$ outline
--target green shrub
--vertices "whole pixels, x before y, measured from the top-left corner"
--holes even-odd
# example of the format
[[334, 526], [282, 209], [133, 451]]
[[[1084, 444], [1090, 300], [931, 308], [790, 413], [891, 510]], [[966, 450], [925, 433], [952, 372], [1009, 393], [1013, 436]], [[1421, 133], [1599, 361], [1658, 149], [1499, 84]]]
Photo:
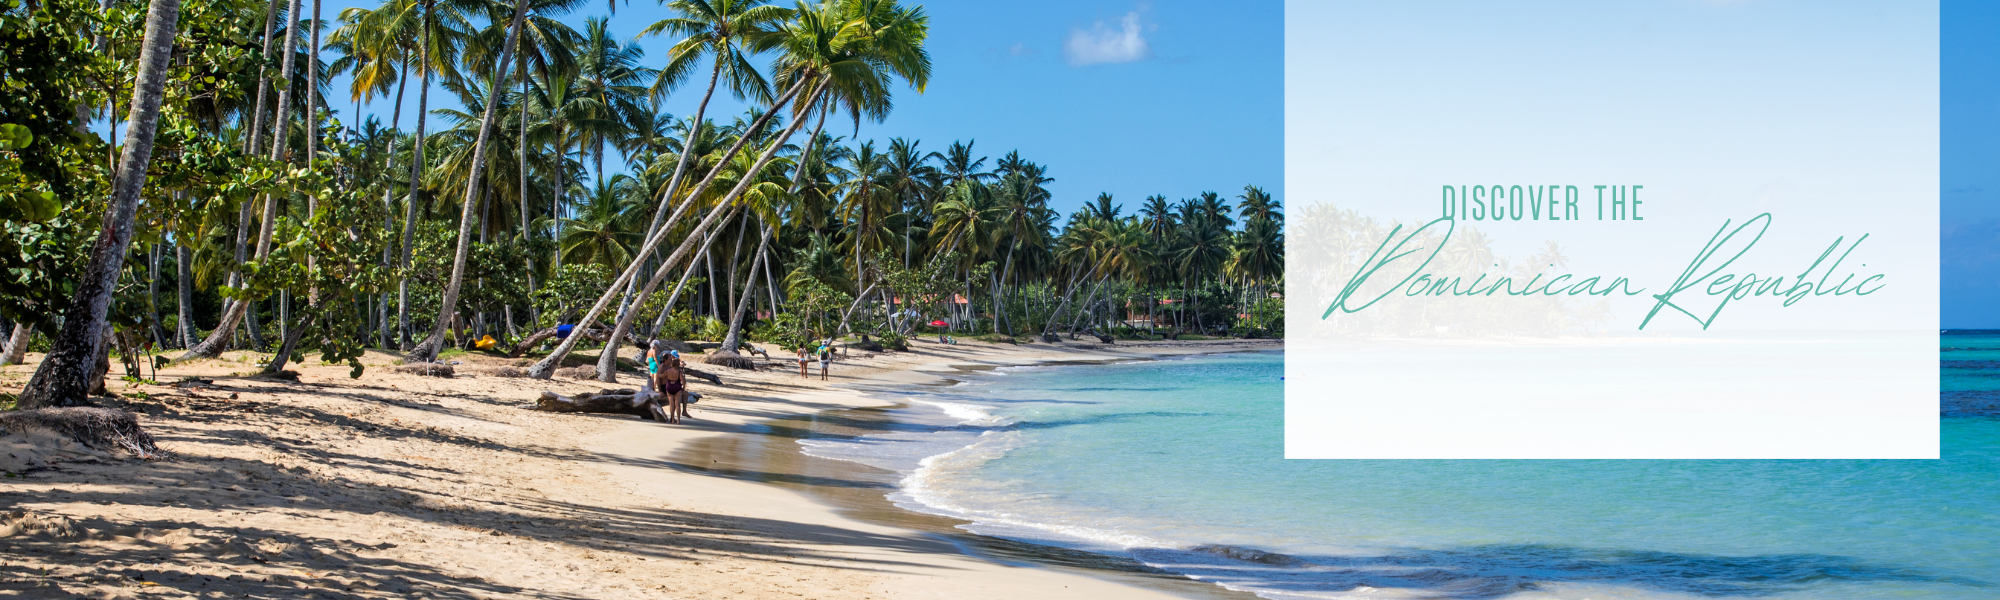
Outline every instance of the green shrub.
[[699, 331], [695, 333], [694, 338], [706, 341], [720, 341], [727, 335], [728, 324], [714, 317], [702, 317], [701, 327]]
[[885, 349], [892, 349], [900, 351], [908, 351], [908, 339], [902, 334], [884, 328], [882, 331], [877, 334], [877, 338], [881, 344]]

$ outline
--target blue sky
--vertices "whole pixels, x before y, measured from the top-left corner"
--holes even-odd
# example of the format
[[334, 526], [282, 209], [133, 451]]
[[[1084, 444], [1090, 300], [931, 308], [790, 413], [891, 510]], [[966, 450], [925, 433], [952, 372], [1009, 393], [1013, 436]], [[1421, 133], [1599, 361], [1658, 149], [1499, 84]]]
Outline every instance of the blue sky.
[[[976, 151], [996, 159], [1012, 149], [1049, 168], [1054, 207], [1066, 214], [1103, 191], [1111, 193], [1130, 213], [1146, 195], [1163, 194], [1174, 200], [1213, 190], [1234, 198], [1245, 184], [1256, 184], [1282, 198], [1283, 3], [1264, 1], [1219, 7], [1213, 3], [1037, 0], [1020, 2], [940, 2], [923, 4], [931, 16], [934, 75], [924, 95], [904, 87], [897, 92], [896, 109], [884, 123], [863, 123], [860, 138], [916, 137], [926, 150], [941, 151], [954, 140], [976, 140]], [[619, 6], [612, 30], [626, 40], [668, 13], [654, 1]], [[662, 109], [677, 116], [692, 115], [700, 91], [697, 83], [668, 99]], [[641, 40], [650, 67], [662, 64], [669, 39], [654, 37]], [[566, 18], [580, 29], [585, 17], [607, 14], [605, 4], [591, 1]], [[333, 103], [343, 119], [352, 111], [345, 79], [336, 82]], [[709, 114], [723, 121], [744, 107], [719, 95]], [[323, 6], [328, 20], [347, 6], [372, 6], [376, 3], [331, 0]], [[393, 104], [380, 99], [362, 109], [387, 120]], [[413, 126], [414, 89], [402, 119], [405, 129]], [[456, 105], [439, 89], [432, 94], [433, 105]], [[852, 122], [829, 130], [837, 135], [855, 136]]]
[[2000, 131], [2000, 6], [1989, 3], [1949, 0], [1942, 4], [1941, 79], [1941, 265], [1941, 326], [1947, 328], [2000, 328], [2000, 201]]

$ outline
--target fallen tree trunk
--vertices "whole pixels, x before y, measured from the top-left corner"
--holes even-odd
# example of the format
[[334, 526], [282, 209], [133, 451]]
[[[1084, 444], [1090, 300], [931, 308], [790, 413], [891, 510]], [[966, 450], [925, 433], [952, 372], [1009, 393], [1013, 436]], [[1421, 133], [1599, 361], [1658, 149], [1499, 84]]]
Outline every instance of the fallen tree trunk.
[[519, 357], [524, 353], [550, 338], [554, 337], [558, 331], [556, 327], [551, 327], [535, 332], [514, 346], [510, 352], [508, 353], [510, 357]]
[[686, 377], [705, 380], [711, 384], [719, 386], [722, 384], [718, 375], [698, 370], [691, 367], [682, 367]]
[[531, 408], [537, 411], [571, 413], [629, 414], [647, 419], [665, 421], [667, 416], [660, 404], [661, 396], [645, 390], [627, 390], [604, 390], [598, 393], [585, 393], [572, 397], [545, 391]]

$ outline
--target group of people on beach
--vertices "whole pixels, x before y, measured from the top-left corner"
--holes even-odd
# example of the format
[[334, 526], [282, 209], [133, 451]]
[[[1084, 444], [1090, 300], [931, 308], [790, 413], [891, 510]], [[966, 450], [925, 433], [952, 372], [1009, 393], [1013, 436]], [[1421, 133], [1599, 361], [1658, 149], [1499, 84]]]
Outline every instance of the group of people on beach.
[[801, 378], [809, 379], [809, 365], [812, 359], [816, 357], [819, 363], [821, 380], [827, 380], [829, 368], [834, 356], [833, 339], [829, 338], [818, 343], [816, 350], [812, 350], [813, 343], [802, 344], [796, 349]]
[[[684, 419], [692, 419], [687, 407], [692, 401], [686, 379], [688, 368], [678, 352], [667, 347], [664, 341], [655, 340], [646, 345], [645, 359], [651, 387], [664, 399], [661, 416], [667, 423], [678, 424]], [[834, 340], [829, 338], [818, 342], [815, 350], [813, 343], [803, 344], [796, 350], [801, 378], [810, 378], [809, 365], [812, 360], [818, 359], [821, 380], [828, 380], [828, 372], [835, 353]]]

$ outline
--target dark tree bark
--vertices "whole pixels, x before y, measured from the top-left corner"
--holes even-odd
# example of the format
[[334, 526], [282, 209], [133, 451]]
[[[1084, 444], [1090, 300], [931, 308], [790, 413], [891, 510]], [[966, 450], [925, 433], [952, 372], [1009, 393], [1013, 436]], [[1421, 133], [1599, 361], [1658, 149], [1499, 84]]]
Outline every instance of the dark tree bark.
[[148, 302], [148, 335], [154, 345], [158, 347], [165, 347], [167, 343], [165, 334], [160, 324], [161, 320], [158, 304], [158, 290], [160, 278], [160, 249], [158, 243], [153, 243], [148, 250], [147, 254], [148, 264], [148, 282], [147, 286]]
[[146, 31], [124, 145], [112, 199], [88, 266], [49, 356], [42, 361], [18, 402], [19, 409], [84, 405], [94, 361], [105, 339], [106, 319], [116, 282], [131, 241], [133, 222], [152, 152], [181, 0], [152, 0], [146, 19]]

